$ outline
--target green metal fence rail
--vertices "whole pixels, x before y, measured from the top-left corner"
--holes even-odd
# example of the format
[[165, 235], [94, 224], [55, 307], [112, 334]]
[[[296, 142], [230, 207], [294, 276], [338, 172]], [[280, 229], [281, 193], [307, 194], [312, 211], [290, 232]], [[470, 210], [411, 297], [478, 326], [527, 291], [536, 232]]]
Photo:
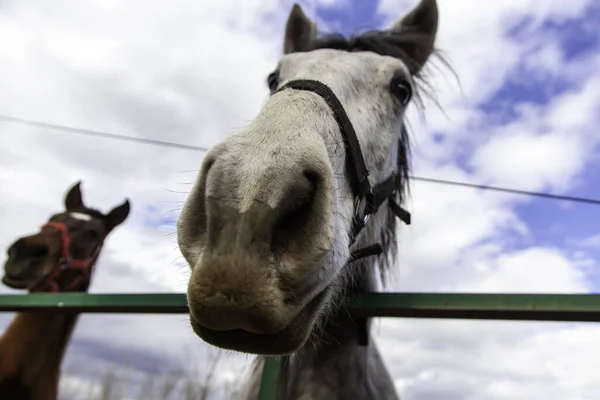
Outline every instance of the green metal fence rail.
[[[387, 317], [432, 318], [550, 321], [600, 322], [600, 295], [592, 294], [475, 294], [453, 293], [368, 293], [359, 297], [349, 298], [346, 302], [346, 306], [350, 313], [358, 317]], [[0, 295], [0, 312], [22, 311], [55, 312], [175, 314], [187, 313], [188, 309], [185, 294], [133, 294], [38, 293], [21, 295]], [[269, 357], [265, 360], [260, 389], [260, 400], [274, 400], [277, 379], [281, 360], [276, 357]]]
[[[362, 296], [348, 299], [345, 305], [353, 316], [376, 317], [441, 318], [522, 320], [600, 322], [600, 295], [592, 294], [473, 294], [451, 293], [368, 293]], [[185, 294], [172, 293], [148, 294], [133, 294], [37, 293], [22, 295], [0, 295], [0, 312], [21, 311], [81, 312], [90, 313], [136, 313], [179, 314], [188, 312]]]

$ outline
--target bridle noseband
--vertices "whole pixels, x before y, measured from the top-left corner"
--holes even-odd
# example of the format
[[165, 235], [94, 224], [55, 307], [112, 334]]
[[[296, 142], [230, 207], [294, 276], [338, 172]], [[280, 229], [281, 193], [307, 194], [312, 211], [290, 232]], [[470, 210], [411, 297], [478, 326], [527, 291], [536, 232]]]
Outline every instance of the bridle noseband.
[[[393, 213], [406, 224], [411, 224], [411, 214], [402, 208], [395, 200], [399, 180], [401, 176], [395, 171], [386, 179], [372, 188], [368, 179], [369, 173], [366, 167], [362, 151], [352, 124], [343, 106], [335, 94], [327, 85], [315, 80], [293, 80], [282, 86], [276, 93], [287, 89], [293, 89], [313, 92], [323, 98], [333, 113], [341, 132], [346, 150], [346, 168], [350, 177], [350, 183], [354, 198], [354, 212], [351, 230], [349, 234], [351, 247], [354, 243], [358, 235], [366, 225], [371, 215], [377, 212], [380, 206], [387, 200]], [[372, 255], [380, 255], [384, 250], [379, 242], [367, 247], [355, 250], [351, 254], [349, 262]]]
[[[91, 256], [87, 258], [73, 258], [70, 251], [71, 239], [69, 235], [68, 229], [64, 223], [60, 222], [49, 221], [41, 228], [51, 227], [59, 230], [61, 237], [61, 256], [56, 267], [38, 281], [31, 289], [32, 292], [61, 292], [74, 290], [81, 284], [90, 281], [92, 269], [95, 260], [100, 251], [102, 244], [98, 244]], [[66, 270], [75, 270], [79, 272], [76, 277], [63, 287], [59, 285], [58, 280]]]

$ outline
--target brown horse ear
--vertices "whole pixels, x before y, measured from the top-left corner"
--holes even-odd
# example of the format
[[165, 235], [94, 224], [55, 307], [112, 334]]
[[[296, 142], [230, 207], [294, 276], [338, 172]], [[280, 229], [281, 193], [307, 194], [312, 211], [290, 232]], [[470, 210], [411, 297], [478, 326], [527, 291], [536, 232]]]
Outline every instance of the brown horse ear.
[[284, 54], [288, 54], [296, 52], [306, 51], [310, 42], [317, 38], [317, 25], [307, 17], [299, 4], [295, 3], [288, 18], [285, 31], [284, 44]]
[[105, 222], [107, 229], [109, 232], [124, 221], [128, 216], [130, 212], [130, 204], [127, 198], [124, 203], [116, 207], [109, 212], [105, 217]]
[[420, 0], [419, 4], [406, 15], [395, 23], [391, 29], [391, 33], [395, 35], [406, 35], [415, 38], [415, 44], [411, 46], [407, 46], [405, 50], [413, 61], [409, 67], [411, 73], [414, 74], [420, 71], [434, 50], [434, 44], [437, 33], [439, 17], [439, 13], [436, 0]]
[[80, 190], [81, 181], [77, 181], [74, 185], [68, 192], [65, 198], [65, 206], [66, 210], [80, 209], [85, 207], [83, 203], [81, 189]]

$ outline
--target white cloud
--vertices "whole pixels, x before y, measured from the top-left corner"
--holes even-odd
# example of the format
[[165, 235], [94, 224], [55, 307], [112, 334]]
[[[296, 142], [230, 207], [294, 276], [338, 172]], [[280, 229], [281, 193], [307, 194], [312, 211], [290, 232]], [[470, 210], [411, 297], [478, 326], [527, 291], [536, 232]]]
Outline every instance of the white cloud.
[[597, 234], [590, 237], [585, 238], [577, 240], [573, 240], [574, 243], [579, 246], [585, 247], [589, 247], [593, 248], [600, 249], [600, 234]]
[[[597, 54], [592, 53], [571, 61], [566, 60], [555, 35], [537, 30], [545, 20], [563, 21], [584, 16], [584, 2], [567, 3], [536, 1], [470, 2], [440, 1], [441, 25], [438, 45], [446, 52], [459, 76], [462, 92], [439, 76], [433, 80], [438, 98], [447, 116], [427, 103], [426, 124], [412, 122], [419, 157], [416, 161], [418, 175], [451, 180], [484, 183], [530, 190], [564, 192], [574, 187], [593, 184], [582, 180], [580, 174], [595, 163], [598, 141], [596, 130], [599, 112]], [[384, 356], [404, 399], [542, 399], [591, 399], [596, 397], [598, 376], [589, 349], [598, 345], [599, 326], [547, 323], [385, 319], [377, 327], [380, 348], [386, 348]], [[598, 262], [586, 252], [552, 247], [540, 247], [514, 206], [533, 199], [416, 182], [410, 207], [414, 224], [401, 230], [400, 241], [399, 277], [390, 289], [410, 291], [475, 292], [583, 293], [593, 290], [590, 274]], [[515, 117], [509, 121], [486, 113], [477, 107], [490, 101], [509, 78], [514, 81], [516, 70], [528, 85], [539, 85], [548, 102], [545, 106], [515, 103]], [[543, 89], [543, 79], [561, 79], [569, 84], [567, 92], [552, 96]], [[383, 0], [380, 8], [390, 22], [403, 13], [399, 2]], [[534, 20], [518, 40], [507, 38], [503, 33], [525, 18]], [[445, 141], [434, 142], [434, 134], [444, 134]]]
[[[210, 147], [252, 119], [267, 96], [264, 79], [276, 64], [290, 2], [239, 0], [225, 2], [91, 1], [85, 3], [66, 1], [7, 2], [0, 9], [0, 86], [0, 113], [67, 125]], [[425, 125], [411, 114], [418, 174], [451, 180], [492, 183], [532, 190], [565, 191], [583, 183], [579, 174], [593, 162], [598, 139], [600, 58], [590, 55], [568, 61], [552, 32], [538, 30], [546, 20], [559, 22], [581, 17], [590, 1], [511, 1], [493, 2], [440, 0], [441, 25], [438, 40], [459, 75], [462, 93], [449, 75], [430, 74], [445, 115], [427, 102]], [[86, 138], [0, 123], [3, 141], [0, 154], [1, 219], [0, 248], [6, 248], [17, 236], [33, 231], [53, 212], [60, 209], [66, 188], [82, 178], [85, 202], [106, 211], [130, 197], [133, 214], [108, 239], [92, 285], [92, 292], [182, 292], [189, 275], [167, 226], [149, 227], [149, 223], [176, 217], [177, 211], [164, 215], [180, 206], [203, 156], [196, 152]], [[376, 326], [379, 346], [405, 400], [450, 399], [592, 399], [600, 368], [590, 349], [599, 344], [598, 326], [542, 323], [401, 320], [385, 319]], [[575, 255], [567, 249], [540, 246], [514, 206], [529, 199], [415, 181], [410, 208], [414, 224], [401, 228], [399, 274], [392, 289], [415, 291], [532, 292], [589, 292], [588, 271], [597, 264], [583, 248]], [[191, 332], [185, 316], [83, 315], [76, 330], [65, 368], [73, 374], [83, 365], [104, 366], [114, 355], [109, 350], [129, 349], [132, 359], [146, 360], [141, 355], [169, 364], [181, 362], [180, 354], [206, 348]], [[516, 119], [507, 121], [485, 113], [479, 106], [489, 101], [520, 68], [525, 71], [522, 79], [561, 77], [570, 85], [567, 92], [548, 99], [548, 105], [516, 104]], [[229, 354], [218, 375], [226, 381], [237, 371], [247, 371], [250, 357]], [[383, 0], [379, 8], [390, 24], [416, 2]], [[525, 18], [532, 19], [519, 40], [506, 38], [505, 33]], [[344, 2], [324, 1], [322, 5], [339, 8]], [[87, 377], [74, 374], [64, 387]], [[206, 356], [194, 353], [195, 360], [205, 366]], [[444, 134], [443, 143], [434, 142], [434, 133]], [[5, 326], [10, 315], [1, 315], [0, 326]], [[323, 26], [335, 26], [334, 21], [323, 21]], [[0, 285], [0, 292], [15, 292]]]
[[388, 349], [394, 349], [394, 363], [387, 362], [396, 377], [396, 386], [405, 399], [433, 399], [438, 398], [461, 399], [519, 399], [546, 398], [593, 399], [596, 393], [598, 380], [597, 357], [589, 350], [597, 345], [598, 328], [591, 325], [574, 326], [566, 324], [521, 322], [483, 321], [476, 322], [433, 320], [388, 320], [382, 322], [382, 333], [378, 338], [380, 345]]
[[[267, 92], [263, 80], [275, 65], [280, 38], [275, 43], [273, 32], [281, 30], [289, 9], [276, 2], [179, 2], [166, 5], [159, 2], [88, 2], [85, 7], [66, 1], [48, 8], [46, 3], [11, 3], [0, 11], [2, 37], [15, 39], [0, 41], [0, 72], [5, 77], [0, 84], [0, 113], [85, 128], [208, 146], [223, 137], [225, 132], [247, 123], [259, 109]], [[132, 214], [108, 239], [95, 273], [91, 292], [183, 292], [189, 274], [188, 267], [182, 265], [173, 235], [174, 227], [148, 228], [148, 222], [177, 217], [172, 211], [180, 207], [203, 157], [202, 153], [88, 138], [2, 123], [3, 145], [0, 151], [0, 185], [2, 189], [0, 245], [4, 249], [18, 236], [34, 231], [54, 212], [60, 210], [66, 189], [81, 178], [84, 202], [105, 212], [128, 197], [132, 203]], [[97, 357], [117, 357], [108, 349], [137, 351], [136, 355], [150, 353], [170, 363], [180, 361], [180, 354], [206, 346], [192, 334], [186, 316], [83, 315], [77, 327], [67, 358], [74, 362], [66, 369], [77, 374], [85, 364], [105, 365]], [[219, 376], [226, 377], [250, 364], [248, 357], [239, 356], [224, 364]], [[77, 354], [97, 348], [95, 356], [84, 360]], [[201, 353], [195, 360], [201, 367], [205, 362]], [[2, 315], [2, 327], [8, 323], [10, 315]], [[2, 286], [0, 292], [17, 292]]]
[[481, 271], [479, 279], [468, 281], [458, 285], [457, 290], [463, 292], [469, 292], [474, 291], [486, 293], [498, 292], [503, 293], [525, 293], [529, 292], [542, 293], [570, 293], [575, 292], [580, 293], [590, 291], [590, 287], [585, 271], [589, 266], [584, 260], [570, 260], [556, 249], [550, 248], [540, 248], [530, 247], [525, 250], [512, 253], [496, 254], [494, 259], [490, 260], [485, 270]]
[[521, 118], [507, 125], [495, 127], [488, 141], [477, 149], [472, 159], [472, 166], [479, 172], [481, 179], [492, 180], [494, 184], [534, 190], [567, 190], [579, 183], [576, 178], [589, 164], [597, 148], [600, 138], [594, 128], [600, 121], [600, 77], [594, 75], [582, 85], [576, 86], [566, 93], [551, 99], [547, 107], [524, 106]]

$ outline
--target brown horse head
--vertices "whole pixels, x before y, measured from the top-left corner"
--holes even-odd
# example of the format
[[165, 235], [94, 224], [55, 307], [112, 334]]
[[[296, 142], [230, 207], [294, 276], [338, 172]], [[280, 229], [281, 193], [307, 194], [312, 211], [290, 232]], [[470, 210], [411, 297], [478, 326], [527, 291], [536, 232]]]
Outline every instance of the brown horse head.
[[130, 205], [128, 200], [105, 214], [84, 205], [80, 186], [81, 182], [77, 182], [68, 192], [65, 198], [65, 211], [53, 215], [41, 228], [37, 233], [17, 239], [7, 250], [8, 259], [5, 263], [5, 271], [2, 282], [11, 288], [28, 290], [34, 292], [55, 291], [86, 291], [89, 284], [91, 270], [107, 235], [127, 218], [130, 211]]

